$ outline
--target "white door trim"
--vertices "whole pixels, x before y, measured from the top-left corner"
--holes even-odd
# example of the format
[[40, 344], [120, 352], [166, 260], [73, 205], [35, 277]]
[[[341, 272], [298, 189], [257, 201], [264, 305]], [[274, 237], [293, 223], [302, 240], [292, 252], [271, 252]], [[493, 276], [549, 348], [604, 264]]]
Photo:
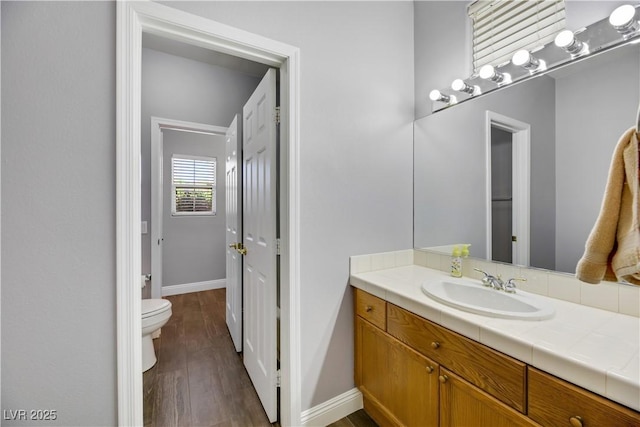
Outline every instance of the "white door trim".
[[281, 79], [281, 145], [280, 164], [281, 284], [281, 422], [283, 426], [300, 425], [301, 409], [301, 395], [299, 254], [300, 250], [299, 185], [300, 53], [298, 48], [156, 3], [143, 1], [117, 1], [117, 20], [116, 167], [117, 309], [117, 354], [118, 422], [120, 426], [143, 425], [141, 349], [141, 315], [139, 282], [141, 273], [140, 195], [141, 61], [141, 40], [143, 31], [226, 53], [279, 68]]
[[226, 127], [184, 121], [151, 116], [151, 123], [151, 242], [151, 298], [161, 298], [163, 294], [162, 287], [162, 247], [161, 242], [163, 234], [163, 137], [162, 131], [166, 129], [189, 132], [193, 132], [224, 136], [227, 131]]
[[487, 110], [485, 124], [486, 198], [486, 252], [488, 261], [492, 259], [492, 243], [491, 239], [492, 233], [491, 180], [491, 127], [494, 126], [500, 129], [505, 130], [513, 134], [513, 226], [518, 240], [514, 247], [512, 263], [516, 265], [529, 266], [530, 260], [530, 124]]

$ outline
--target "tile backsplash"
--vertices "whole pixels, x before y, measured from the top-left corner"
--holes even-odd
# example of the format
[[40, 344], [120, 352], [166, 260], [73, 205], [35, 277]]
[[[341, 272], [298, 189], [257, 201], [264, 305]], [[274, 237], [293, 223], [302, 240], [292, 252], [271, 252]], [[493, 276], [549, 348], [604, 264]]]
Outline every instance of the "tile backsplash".
[[[477, 268], [493, 275], [499, 275], [503, 278], [523, 278], [527, 281], [517, 282], [518, 288], [525, 291], [600, 309], [640, 317], [640, 286], [611, 282], [602, 282], [598, 285], [592, 285], [580, 281], [570, 274], [532, 268], [521, 267], [470, 258], [464, 258], [463, 263], [463, 276], [475, 279], [481, 279], [483, 275], [473, 269]], [[350, 257], [350, 274], [356, 274], [390, 268], [406, 266], [413, 264], [446, 272], [450, 272], [451, 257], [445, 254], [420, 250], [404, 250], [367, 255], [354, 256]]]

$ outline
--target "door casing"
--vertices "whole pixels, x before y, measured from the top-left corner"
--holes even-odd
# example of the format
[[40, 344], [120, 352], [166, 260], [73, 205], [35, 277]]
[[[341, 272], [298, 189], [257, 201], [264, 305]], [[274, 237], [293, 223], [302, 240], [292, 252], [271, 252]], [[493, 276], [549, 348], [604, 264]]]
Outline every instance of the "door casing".
[[491, 169], [491, 126], [513, 133], [513, 228], [518, 240], [513, 246], [513, 264], [529, 266], [530, 260], [530, 124], [487, 110], [485, 122], [486, 169], [486, 256], [487, 260], [492, 260], [492, 242]]
[[162, 298], [162, 252], [163, 226], [163, 202], [164, 198], [163, 191], [163, 130], [171, 130], [203, 133], [211, 135], [224, 136], [227, 131], [226, 127], [156, 117], [152, 116], [151, 121], [151, 276], [151, 298]]
[[300, 291], [299, 255], [300, 251], [299, 184], [299, 123], [300, 53], [298, 48], [153, 2], [141, 1], [117, 1], [116, 80], [116, 254], [117, 385], [118, 425], [123, 426], [143, 425], [141, 349], [141, 296], [139, 284], [141, 272], [140, 153], [141, 101], [141, 69], [142, 33], [146, 32], [262, 63], [280, 69], [281, 82], [280, 93], [281, 115], [280, 185], [281, 289], [280, 301], [281, 309], [281, 425], [297, 425], [301, 424]]

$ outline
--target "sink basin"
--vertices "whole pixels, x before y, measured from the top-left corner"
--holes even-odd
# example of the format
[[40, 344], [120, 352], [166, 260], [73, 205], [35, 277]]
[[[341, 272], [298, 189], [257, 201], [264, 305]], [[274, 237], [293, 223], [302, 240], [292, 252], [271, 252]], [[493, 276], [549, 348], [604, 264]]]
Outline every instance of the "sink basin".
[[493, 317], [528, 320], [540, 320], [552, 317], [555, 311], [554, 307], [546, 301], [532, 294], [518, 290], [514, 295], [470, 282], [439, 280], [422, 283], [422, 291], [429, 297], [437, 301], [458, 309], [474, 313]]

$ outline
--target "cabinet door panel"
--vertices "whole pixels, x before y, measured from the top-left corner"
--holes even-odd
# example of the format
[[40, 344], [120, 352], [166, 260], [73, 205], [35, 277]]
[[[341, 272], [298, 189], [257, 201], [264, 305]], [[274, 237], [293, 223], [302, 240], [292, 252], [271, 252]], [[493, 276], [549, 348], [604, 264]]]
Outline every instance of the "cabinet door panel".
[[438, 408], [439, 402], [437, 373], [439, 366], [408, 347], [360, 318], [356, 316], [356, 384], [364, 395], [365, 409], [380, 426], [415, 426], [434, 427], [438, 425]]
[[405, 426], [438, 426], [439, 398], [439, 389], [438, 374], [439, 368], [437, 364], [416, 352], [392, 337], [388, 336], [390, 343], [389, 371], [392, 377], [391, 384], [391, 399], [389, 403], [389, 408]]
[[531, 427], [539, 425], [513, 409], [495, 399], [488, 394], [474, 386], [448, 370], [441, 368], [440, 375], [442, 383], [440, 387], [440, 427], [459, 427], [480, 426], [503, 427]]

